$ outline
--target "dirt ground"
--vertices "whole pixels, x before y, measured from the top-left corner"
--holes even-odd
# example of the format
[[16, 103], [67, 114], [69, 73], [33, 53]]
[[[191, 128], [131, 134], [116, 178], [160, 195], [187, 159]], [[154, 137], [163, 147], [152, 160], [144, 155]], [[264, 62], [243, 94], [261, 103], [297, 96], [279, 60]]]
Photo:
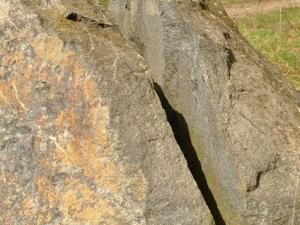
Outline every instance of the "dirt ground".
[[225, 5], [226, 10], [229, 16], [233, 18], [240, 18], [253, 15], [260, 14], [281, 9], [295, 7], [300, 7], [300, 0], [275, 0], [271, 1], [261, 1], [244, 3], [240, 3], [228, 5]]

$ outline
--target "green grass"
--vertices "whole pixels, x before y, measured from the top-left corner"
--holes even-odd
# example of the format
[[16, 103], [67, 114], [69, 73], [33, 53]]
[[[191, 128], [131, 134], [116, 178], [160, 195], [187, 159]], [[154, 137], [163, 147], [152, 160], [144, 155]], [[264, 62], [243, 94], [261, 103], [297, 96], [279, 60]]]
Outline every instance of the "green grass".
[[104, 6], [105, 5], [107, 7], [108, 7], [109, 1], [110, 0], [102, 0]]
[[107, 8], [108, 8], [109, 0], [97, 0], [99, 3], [103, 5]]
[[290, 9], [282, 10], [282, 12], [276, 11], [271, 13], [258, 15], [254, 17], [249, 17], [237, 20], [236, 22], [241, 32], [252, 45], [273, 62], [296, 88], [296, 89], [300, 90], [300, 8], [291, 8]]

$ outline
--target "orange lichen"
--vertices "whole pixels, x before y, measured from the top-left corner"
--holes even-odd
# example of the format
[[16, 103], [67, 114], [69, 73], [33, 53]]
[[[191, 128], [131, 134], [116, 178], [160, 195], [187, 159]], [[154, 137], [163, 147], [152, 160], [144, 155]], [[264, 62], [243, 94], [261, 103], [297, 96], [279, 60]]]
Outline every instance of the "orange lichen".
[[26, 196], [22, 202], [22, 209], [21, 213], [23, 217], [27, 219], [28, 221], [32, 220], [34, 216], [37, 212], [37, 208], [36, 208], [34, 203], [33, 200], [27, 197]]
[[[28, 112], [36, 107], [41, 107], [36, 101], [40, 94], [36, 92], [36, 85], [40, 83], [47, 83], [49, 89], [44, 94], [44, 99], [38, 99], [39, 101], [66, 102], [55, 113], [49, 114], [46, 106], [36, 117], [35, 122], [38, 129], [36, 135], [32, 141], [32, 148], [38, 156], [37, 161], [39, 171], [45, 171], [38, 173], [34, 181], [38, 197], [26, 197], [22, 203], [22, 214], [29, 220], [36, 218], [36, 224], [44, 224], [50, 221], [54, 216], [50, 209], [58, 209], [62, 215], [62, 224], [98, 224], [104, 221], [112, 221], [116, 218], [126, 224], [128, 212], [124, 213], [118, 205], [118, 201], [124, 201], [125, 189], [130, 187], [136, 200], [141, 202], [146, 198], [147, 184], [144, 175], [140, 172], [133, 178], [127, 176], [125, 170], [113, 147], [112, 134], [107, 131], [109, 120], [109, 112], [102, 99], [97, 82], [92, 79], [88, 71], [82, 63], [80, 57], [70, 50], [64, 50], [62, 41], [55, 37], [41, 35], [30, 43], [35, 52], [34, 64], [28, 65], [21, 52], [8, 54], [6, 60], [15, 59], [18, 65], [22, 65], [22, 76], [18, 75], [0, 83], [0, 106], [7, 105], [17, 111], [23, 116]], [[34, 207], [38, 198], [39, 203], [50, 210], [40, 211]], [[58, 178], [59, 185], [54, 182], [53, 177], [62, 175], [62, 178]], [[55, 73], [54, 68], [59, 65], [61, 69], [60, 74]], [[45, 126], [51, 129], [50, 134], [44, 131]], [[117, 202], [113, 203], [108, 195]], [[64, 100], [60, 99], [63, 94]]]

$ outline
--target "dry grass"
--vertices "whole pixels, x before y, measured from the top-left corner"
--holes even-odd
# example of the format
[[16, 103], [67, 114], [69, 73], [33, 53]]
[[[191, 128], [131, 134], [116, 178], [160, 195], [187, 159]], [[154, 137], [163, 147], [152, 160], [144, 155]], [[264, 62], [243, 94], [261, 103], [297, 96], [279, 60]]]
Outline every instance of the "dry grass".
[[258, 1], [256, 0], [219, 0], [221, 1], [223, 5], [227, 5], [232, 4], [241, 3], [256, 2]]

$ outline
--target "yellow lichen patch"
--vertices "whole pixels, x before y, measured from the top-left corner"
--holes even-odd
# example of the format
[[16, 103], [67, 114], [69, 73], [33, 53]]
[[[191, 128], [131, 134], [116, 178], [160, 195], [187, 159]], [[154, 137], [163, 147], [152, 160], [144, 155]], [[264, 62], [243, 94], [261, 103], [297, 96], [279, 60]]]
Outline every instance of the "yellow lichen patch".
[[52, 217], [53, 214], [49, 211], [47, 212], [46, 212], [42, 214], [38, 214], [36, 219], [35, 220], [36, 224], [41, 225], [49, 223], [51, 221]]
[[101, 125], [103, 121], [102, 119], [101, 121], [101, 114], [106, 113], [101, 110], [99, 113], [99, 106], [98, 108], [96, 104], [96, 106], [92, 107], [87, 116], [89, 117], [87, 118], [92, 118], [89, 122], [88, 124], [94, 129], [95, 134], [95, 138], [96, 138], [98, 143], [104, 143], [105, 141], [106, 130], [101, 128], [102, 127], [98, 125], [100, 124]]
[[[62, 212], [66, 215], [72, 216], [73, 215], [77, 215], [83, 206], [84, 202], [84, 200], [89, 200], [87, 199], [81, 198], [77, 198], [77, 194], [81, 193], [82, 184], [78, 183], [77, 179], [74, 183], [76, 183], [68, 186], [70, 188], [66, 193], [62, 195]], [[77, 186], [76, 184], [77, 182]]]
[[[118, 209], [117, 211], [115, 206], [115, 208], [111, 206], [108, 202], [102, 200], [98, 200], [96, 204], [90, 207], [87, 207], [82, 210], [78, 215], [78, 218], [84, 221], [88, 221], [93, 225], [97, 225], [100, 223], [104, 223], [108, 217], [118, 217]], [[102, 211], [101, 212], [101, 213], [98, 212]]]
[[[83, 141], [81, 142], [86, 143], [91, 142], [86, 135], [82, 134], [83, 135], [75, 136], [75, 140], [65, 145], [65, 143], [56, 143], [56, 149], [54, 150], [53, 159], [58, 162], [61, 172], [67, 173], [67, 172], [75, 169], [83, 174], [87, 178], [92, 178], [96, 184], [117, 194], [121, 191], [120, 187], [122, 183], [120, 176], [122, 173], [121, 168], [114, 162], [100, 156], [98, 156], [95, 148], [98, 144], [88, 145], [80, 144], [78, 140]], [[60, 142], [66, 142], [62, 138], [58, 138], [62, 141]]]
[[[15, 80], [10, 80], [12, 81], [5, 83], [7, 84], [0, 84], [0, 98], [1, 96], [3, 106], [7, 106], [20, 108], [22, 111], [22, 107], [24, 110], [24, 103], [23, 103], [20, 101], [18, 93], [18, 90], [15, 84]], [[22, 103], [20, 104], [19, 104], [20, 102]]]
[[53, 36], [49, 36], [45, 37], [46, 36], [42, 36], [40, 37], [35, 39], [32, 44], [34, 47], [36, 54], [36, 55], [40, 56], [45, 59], [49, 60], [55, 63], [59, 63], [61, 59], [63, 59], [69, 55], [67, 54], [71, 54], [71, 52], [64, 52], [62, 55], [63, 43], [60, 39], [59, 39]]
[[[0, 106], [10, 106], [23, 118], [30, 113], [34, 113], [36, 134], [32, 141], [32, 147], [36, 156], [37, 174], [33, 181], [36, 193], [27, 197], [22, 203], [22, 215], [29, 221], [34, 217], [36, 224], [44, 224], [53, 221], [58, 211], [62, 224], [100, 224], [107, 220], [112, 224], [130, 224], [130, 218], [137, 216], [142, 217], [143, 209], [147, 191], [147, 183], [143, 173], [137, 169], [137, 175], [127, 176], [126, 167], [119, 158], [118, 154], [113, 145], [115, 141], [113, 134], [107, 130], [109, 123], [109, 112], [99, 90], [99, 84], [91, 78], [89, 72], [83, 64], [79, 56], [73, 51], [64, 49], [62, 41], [54, 36], [41, 35], [28, 44], [34, 51], [34, 57], [29, 65], [21, 49], [7, 55], [5, 60], [15, 60], [21, 71], [16, 72], [15, 76], [0, 83]], [[132, 207], [120, 207], [126, 203]], [[128, 189], [133, 196], [127, 196]], [[7, 176], [8, 182], [13, 181]]]
[[10, 3], [6, 1], [2, 0], [0, 0], [0, 24], [1, 24], [7, 21], [9, 15], [9, 11], [11, 7]]
[[41, 195], [41, 198], [46, 199], [49, 205], [49, 208], [55, 207], [57, 203], [60, 199], [60, 197], [59, 193], [56, 193], [53, 185], [51, 181], [45, 177], [41, 177], [36, 180], [36, 186], [38, 191]]
[[8, 99], [6, 95], [2, 93], [4, 92], [2, 87], [2, 91], [0, 88], [0, 106], [4, 106], [8, 107], [10, 104]]
[[[0, 105], [1, 105], [20, 106], [24, 109], [25, 105], [20, 99], [19, 89], [18, 86], [18, 82], [15, 77], [17, 75], [18, 71], [16, 71], [16, 69], [9, 68], [10, 72], [4, 70], [3, 66], [0, 71], [0, 75], [3, 76], [4, 74], [4, 79], [6, 79], [6, 82], [0, 82]], [[23, 55], [19, 52], [15, 53], [12, 53], [6, 54], [4, 58], [2, 63], [7, 67], [11, 67], [16, 68], [16, 65], [20, 63], [20, 64], [24, 64], [25, 63]]]
[[[101, 97], [97, 83], [88, 76], [88, 73], [81, 63], [78, 57], [73, 52], [61, 52], [57, 48], [62, 45], [58, 42], [52, 40], [45, 42], [48, 47], [40, 46], [36, 52], [37, 56], [41, 53], [44, 61], [51, 61], [59, 64], [64, 73], [63, 78], [55, 74], [47, 68], [42, 71], [43, 79], [46, 78], [52, 87], [58, 87], [64, 82], [65, 97], [64, 101], [67, 102], [67, 107], [62, 108], [60, 112], [52, 121], [53, 136], [50, 138], [53, 148], [51, 158], [43, 159], [39, 162], [47, 166], [47, 170], [55, 174], [67, 174], [67, 178], [61, 188], [59, 189], [45, 177], [39, 178], [37, 185], [43, 187], [38, 189], [42, 196], [48, 201], [49, 207], [53, 207], [58, 204], [62, 213], [66, 224], [78, 222], [86, 224], [98, 224], [104, 221], [114, 221], [116, 217], [126, 221], [126, 215], [132, 214], [124, 209], [120, 208], [118, 201], [125, 201], [124, 197], [126, 188], [130, 186], [136, 199], [141, 202], [145, 199], [147, 190], [146, 181], [142, 173], [137, 176], [131, 181], [131, 178], [126, 176], [123, 165], [118, 161], [118, 157], [117, 153], [113, 151], [112, 141], [108, 135], [106, 128], [108, 126], [109, 112], [102, 102]], [[55, 89], [51, 91], [51, 99], [56, 100], [60, 97]], [[44, 53], [51, 49], [52, 53]], [[41, 40], [37, 45], [43, 45]], [[113, 205], [111, 198], [116, 201]], [[107, 154], [111, 157], [107, 159]]]
[[[99, 224], [100, 222], [104, 222], [106, 217], [118, 215], [119, 211], [115, 208], [111, 206], [108, 202], [102, 199], [96, 198], [95, 191], [86, 185], [75, 180], [70, 179], [68, 182], [70, 182], [68, 186], [69, 190], [62, 196], [63, 208], [61, 209], [64, 215], [69, 215], [70, 218], [77, 218], [83, 221], [87, 221], [91, 224]], [[69, 216], [65, 216], [66, 219]]]
[[141, 171], [137, 171], [136, 175], [131, 184], [132, 186], [133, 194], [135, 198], [139, 201], [143, 201], [146, 197], [147, 191], [147, 183], [145, 179], [144, 175]]
[[31, 220], [36, 213], [37, 210], [33, 201], [33, 200], [27, 197], [26, 196], [22, 203], [22, 212], [21, 212], [24, 217], [30, 220]]

